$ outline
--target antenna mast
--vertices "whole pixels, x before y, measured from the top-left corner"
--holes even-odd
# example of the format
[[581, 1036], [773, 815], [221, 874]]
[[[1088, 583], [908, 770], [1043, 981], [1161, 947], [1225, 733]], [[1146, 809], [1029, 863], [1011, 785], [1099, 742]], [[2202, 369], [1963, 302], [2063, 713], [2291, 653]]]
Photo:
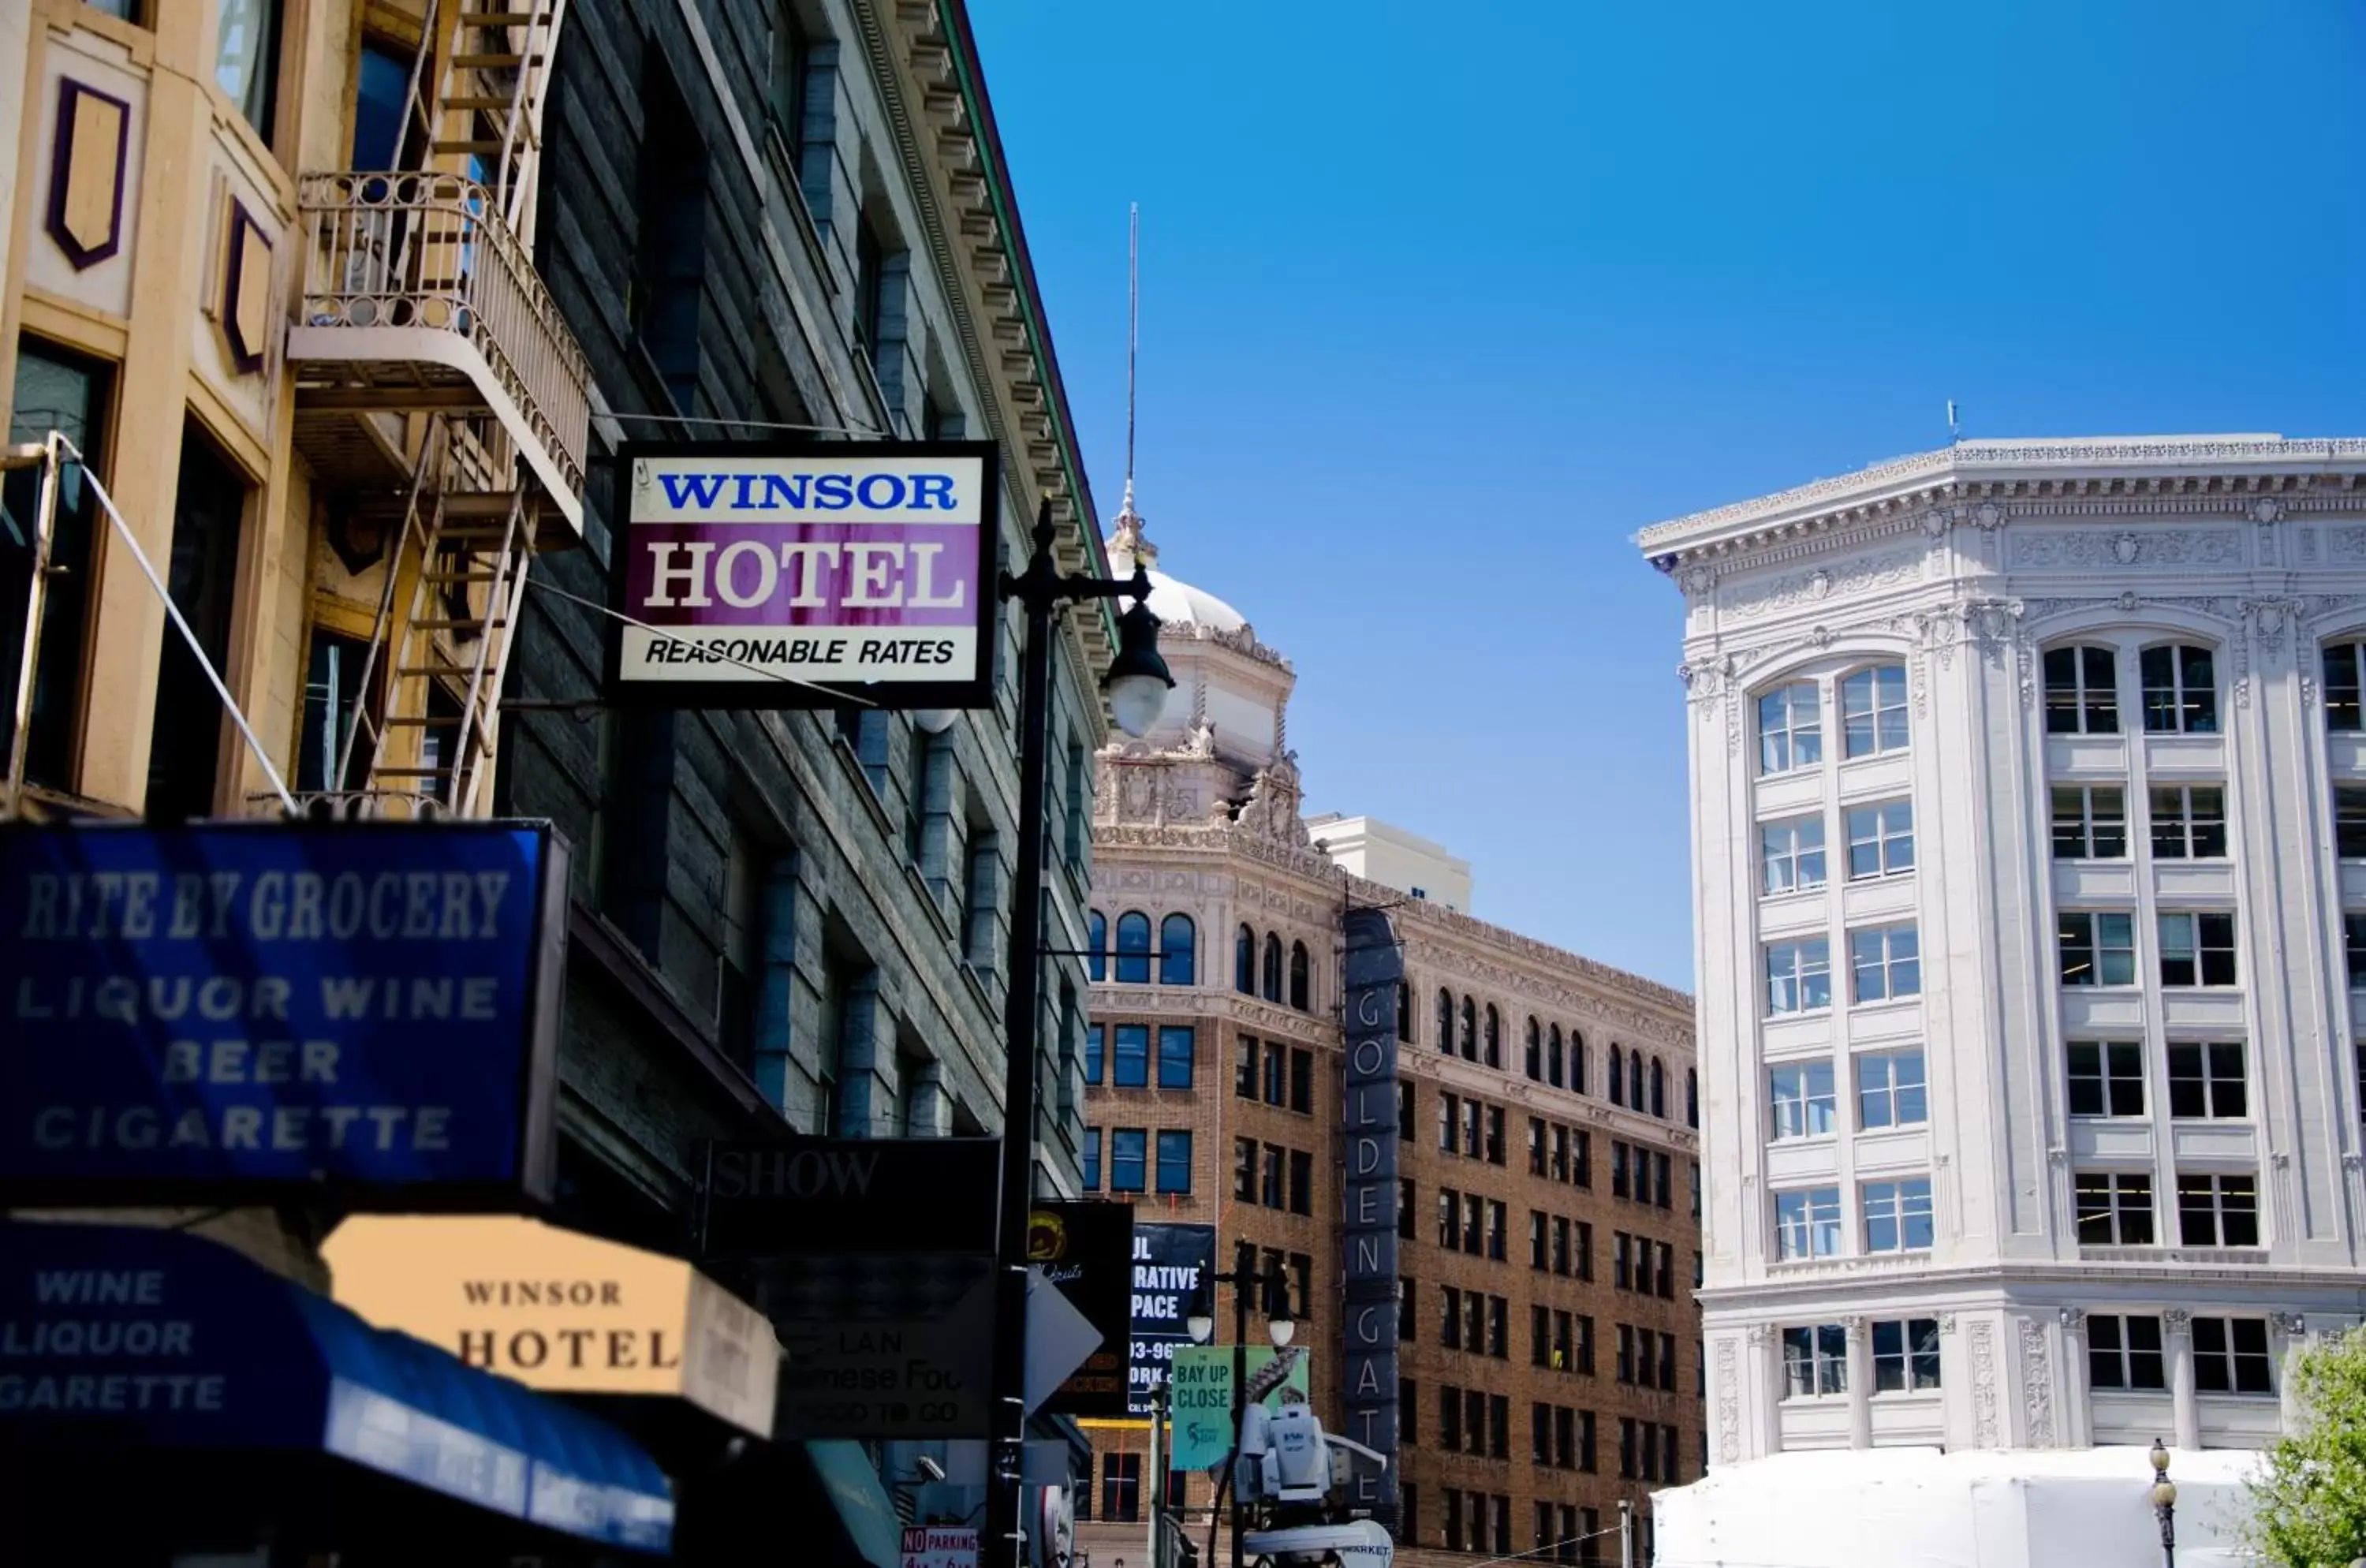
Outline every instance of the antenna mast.
[[1129, 226], [1129, 319], [1127, 383], [1127, 422], [1125, 481], [1125, 499], [1130, 511], [1135, 464], [1136, 364], [1138, 355], [1139, 281], [1138, 267], [1139, 206], [1130, 203]]

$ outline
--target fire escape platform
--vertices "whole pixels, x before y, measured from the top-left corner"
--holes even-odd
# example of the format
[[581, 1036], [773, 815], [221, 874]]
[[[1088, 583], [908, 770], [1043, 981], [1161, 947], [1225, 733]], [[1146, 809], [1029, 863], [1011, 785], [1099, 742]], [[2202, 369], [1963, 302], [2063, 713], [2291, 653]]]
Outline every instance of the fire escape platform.
[[431, 412], [489, 420], [519, 465], [519, 478], [542, 492], [537, 548], [569, 547], [581, 541], [583, 467], [589, 434], [589, 366], [519, 242], [497, 216], [486, 187], [456, 175], [339, 173], [303, 175], [298, 198], [310, 242], [305, 290], [288, 333], [287, 356], [296, 385], [298, 448], [325, 479], [363, 487], [400, 484], [412, 468], [398, 416]]

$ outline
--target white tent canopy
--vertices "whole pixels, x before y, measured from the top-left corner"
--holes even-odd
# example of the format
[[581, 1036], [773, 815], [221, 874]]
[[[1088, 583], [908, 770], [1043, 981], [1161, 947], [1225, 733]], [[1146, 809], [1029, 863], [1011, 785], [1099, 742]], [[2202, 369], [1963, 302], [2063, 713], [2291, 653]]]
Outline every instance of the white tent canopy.
[[[2077, 1450], [1977, 1450], [1950, 1453], [1929, 1448], [1792, 1452], [1713, 1471], [1698, 1483], [1653, 1495], [1658, 1568], [2158, 1568], [2162, 1557], [2157, 1517], [2148, 1496], [2155, 1477], [2145, 1448], [2113, 1447]], [[2177, 1450], [2171, 1461], [2179, 1568], [2233, 1568], [2255, 1562], [2236, 1534], [2248, 1503], [2245, 1483], [2260, 1456], [2241, 1450]]]

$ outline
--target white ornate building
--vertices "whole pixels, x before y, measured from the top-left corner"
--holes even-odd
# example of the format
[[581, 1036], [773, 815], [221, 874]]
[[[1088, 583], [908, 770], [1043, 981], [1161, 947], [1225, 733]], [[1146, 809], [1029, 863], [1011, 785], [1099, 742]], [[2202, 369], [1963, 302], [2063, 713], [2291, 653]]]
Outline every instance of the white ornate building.
[[2366, 983], [2365, 442], [2246, 436], [1966, 444], [1644, 529], [1638, 543], [1684, 594], [1707, 1203], [1705, 1304], [1714, 1464], [1801, 1450], [1898, 1446], [2039, 1450], [2169, 1439], [2174, 1447], [2260, 1447], [2279, 1430], [2286, 1350], [2357, 1323], [2365, 1302], [2357, 1021]]

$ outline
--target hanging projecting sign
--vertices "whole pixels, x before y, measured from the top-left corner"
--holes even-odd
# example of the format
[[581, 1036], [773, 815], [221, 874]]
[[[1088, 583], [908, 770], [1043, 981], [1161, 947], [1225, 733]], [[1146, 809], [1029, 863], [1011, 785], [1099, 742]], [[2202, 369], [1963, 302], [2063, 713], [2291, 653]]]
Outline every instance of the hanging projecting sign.
[[1099, 1340], [1080, 1367], [1069, 1373], [1047, 1403], [1052, 1413], [1076, 1416], [1121, 1417], [1127, 1415], [1133, 1208], [1129, 1204], [1112, 1201], [1039, 1202], [1031, 1213], [1027, 1242], [1028, 1260], [1096, 1330]]
[[1153, 1414], [1152, 1387], [1168, 1373], [1168, 1366], [1177, 1349], [1191, 1344], [1188, 1323], [1192, 1300], [1214, 1269], [1216, 1233], [1212, 1225], [1139, 1223], [1133, 1227], [1128, 1415], [1145, 1417]]
[[609, 691], [613, 700], [682, 707], [812, 708], [857, 700], [885, 708], [983, 707], [991, 702], [992, 632], [997, 598], [994, 547], [998, 527], [999, 449], [991, 442], [735, 443], [627, 443], [618, 453], [625, 479], [611, 573], [613, 607], [622, 618], [612, 629]]
[[1358, 1460], [1350, 1474], [1349, 1508], [1395, 1527], [1399, 1431], [1398, 1241], [1399, 1035], [1403, 953], [1387, 915], [1373, 908], [1355, 908], [1345, 916], [1345, 1156], [1343, 1282], [1346, 1365], [1342, 1402], [1348, 1438], [1386, 1457], [1384, 1468]]
[[462, 1362], [550, 1392], [678, 1397], [761, 1438], [772, 1433], [780, 1348], [771, 1325], [760, 1314], [684, 1261], [519, 1217], [356, 1216], [344, 1222], [321, 1247], [333, 1279], [334, 1299], [375, 1325], [405, 1332], [451, 1352]]
[[169, 829], [112, 824], [0, 829], [0, 1205], [267, 1201], [292, 1190], [332, 1194], [348, 1208], [515, 1207], [520, 1195], [546, 1200], [552, 1188], [555, 1032], [564, 952], [565, 855], [544, 828], [502, 823], [303, 825], [262, 822]]

